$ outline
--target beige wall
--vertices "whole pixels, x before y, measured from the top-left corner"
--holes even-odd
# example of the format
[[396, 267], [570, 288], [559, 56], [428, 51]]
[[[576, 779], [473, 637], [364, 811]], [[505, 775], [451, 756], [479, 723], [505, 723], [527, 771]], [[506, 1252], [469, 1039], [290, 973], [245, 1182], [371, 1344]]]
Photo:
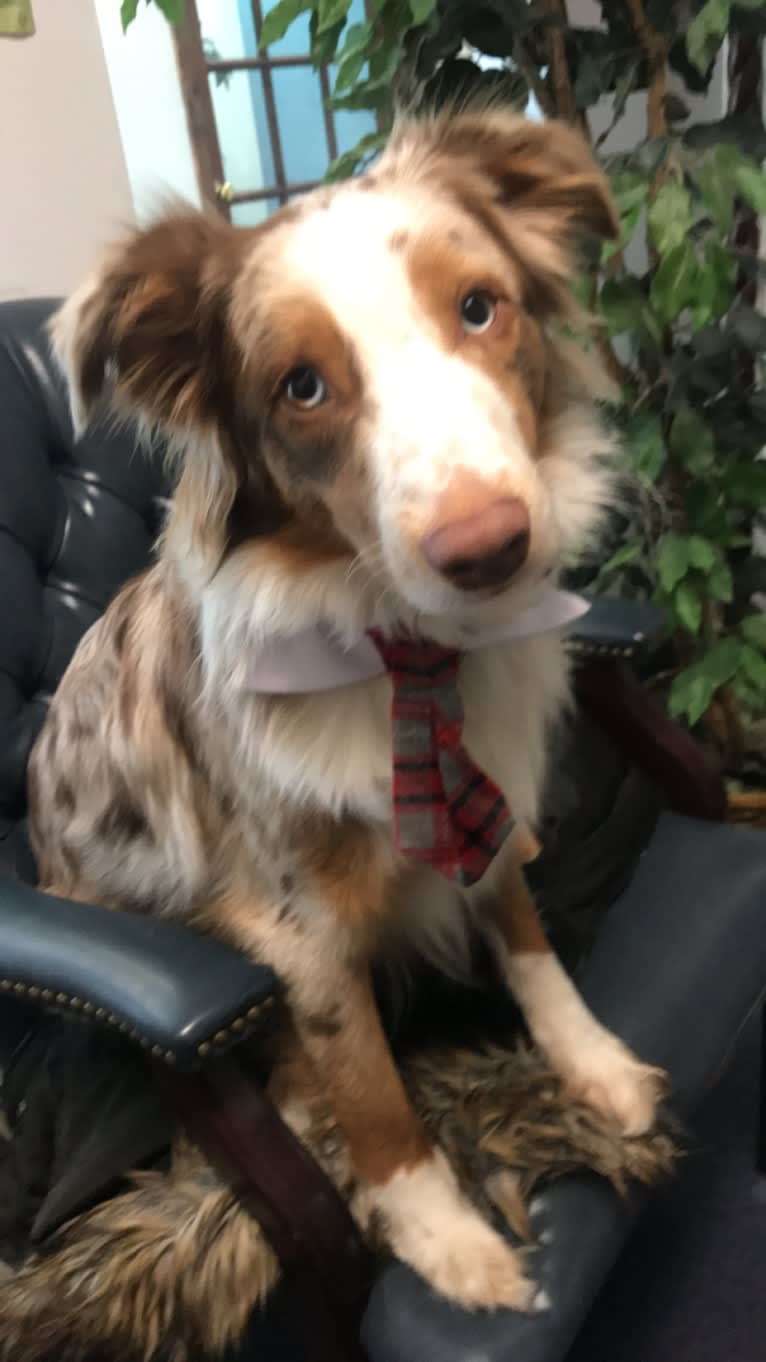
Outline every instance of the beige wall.
[[38, 33], [27, 39], [0, 38], [0, 298], [64, 292], [76, 284], [89, 267], [97, 250], [133, 216], [132, 201], [93, 0], [32, 0]]

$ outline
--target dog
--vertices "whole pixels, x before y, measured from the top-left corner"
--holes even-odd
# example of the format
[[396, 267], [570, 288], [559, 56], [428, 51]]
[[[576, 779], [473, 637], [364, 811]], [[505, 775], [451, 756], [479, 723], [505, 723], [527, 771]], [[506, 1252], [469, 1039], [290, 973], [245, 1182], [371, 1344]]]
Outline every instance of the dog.
[[[568, 701], [567, 654], [561, 631], [533, 627], [542, 594], [553, 589], [562, 561], [594, 535], [612, 494], [609, 438], [600, 425], [588, 371], [564, 331], [574, 307], [571, 283], [581, 233], [613, 238], [618, 224], [605, 180], [574, 130], [486, 108], [399, 122], [379, 162], [355, 180], [315, 190], [250, 230], [187, 209], [174, 211], [117, 245], [54, 319], [53, 342], [69, 381], [77, 428], [105, 407], [163, 435], [179, 472], [155, 566], [125, 587], [81, 642], [52, 703], [29, 766], [31, 831], [43, 886], [52, 893], [122, 909], [168, 915], [215, 934], [274, 969], [283, 982], [292, 1018], [292, 1058], [276, 1068], [271, 1090], [288, 1120], [300, 1127], [300, 1100], [287, 1078], [303, 1066], [327, 1097], [348, 1142], [359, 1191], [352, 1209], [363, 1226], [376, 1216], [397, 1253], [440, 1293], [464, 1307], [532, 1309], [541, 1302], [519, 1256], [463, 1196], [446, 1158], [433, 1147], [410, 1105], [383, 1033], [370, 982], [371, 964], [406, 945], [459, 970], [469, 923], [485, 936], [532, 1035], [570, 1090], [633, 1135], [652, 1124], [662, 1080], [593, 1017], [550, 950], [524, 878], [519, 844], [538, 817], [549, 729]], [[412, 767], [391, 746], [428, 720], [428, 694], [407, 692], [397, 710], [395, 672], [418, 673], [417, 658], [427, 656], [429, 677], [447, 675], [439, 740], [450, 744], [452, 782], [490, 795], [499, 832], [520, 829], [477, 852], [481, 873], [462, 880], [448, 847], [433, 855], [423, 828], [445, 802], [441, 786], [413, 823]], [[442, 757], [430, 750], [424, 765], [435, 780]], [[462, 828], [473, 855], [481, 827]]]

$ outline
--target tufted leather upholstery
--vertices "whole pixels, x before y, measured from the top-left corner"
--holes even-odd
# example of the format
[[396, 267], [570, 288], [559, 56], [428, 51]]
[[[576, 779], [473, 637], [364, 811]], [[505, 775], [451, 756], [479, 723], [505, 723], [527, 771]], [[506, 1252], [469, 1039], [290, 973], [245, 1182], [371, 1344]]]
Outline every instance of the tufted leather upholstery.
[[55, 301], [42, 299], [0, 304], [0, 618], [15, 624], [0, 634], [0, 864], [29, 876], [31, 869], [24, 836], [25, 776], [28, 754], [43, 720], [47, 704], [80, 639], [126, 579], [146, 566], [162, 520], [167, 481], [160, 458], [149, 459], [136, 450], [132, 432], [94, 427], [80, 439], [74, 434], [62, 378], [56, 370], [45, 329]]
[[[19, 833], [25, 810], [25, 767], [48, 702], [80, 638], [128, 576], [146, 566], [160, 525], [167, 486], [160, 463], [134, 454], [131, 434], [95, 428], [80, 440], [73, 433], [61, 380], [52, 365], [45, 330], [52, 300], [0, 304], [0, 805], [0, 863], [31, 871]], [[677, 1097], [688, 1114], [711, 1080], [738, 1027], [762, 991], [766, 970], [763, 906], [766, 889], [766, 842], [752, 834], [669, 816], [654, 835], [632, 885], [613, 910], [582, 981], [597, 1013], [648, 1058], [668, 1066]], [[535, 1257], [535, 1274], [551, 1296], [551, 1309], [541, 1316], [467, 1315], [440, 1301], [401, 1263], [383, 1269], [372, 1294], [362, 1333], [371, 1362], [560, 1362], [629, 1230], [632, 1211], [599, 1182], [583, 1177], [568, 1180], [541, 1196], [536, 1216], [549, 1235]], [[629, 627], [602, 614], [591, 623], [598, 651], [625, 653], [652, 622]], [[58, 990], [107, 948], [112, 915], [106, 915], [98, 955], [87, 952], [91, 929], [83, 930], [70, 963], [56, 943], [50, 957], [68, 979], [54, 981]], [[306, 1356], [285, 1351], [283, 1339], [271, 1342], [268, 1317], [253, 1319], [252, 1355], [262, 1359]], [[176, 950], [167, 968], [168, 985], [188, 988], [189, 1005], [199, 1005], [198, 966], [185, 968]], [[189, 1012], [177, 1007], [171, 1016], [141, 1018], [141, 1026], [164, 1044], [182, 1012], [185, 1028]], [[12, 887], [20, 921], [30, 922], [44, 897]], [[253, 967], [241, 987], [265, 998], [273, 983]], [[237, 995], [233, 974], [214, 990], [225, 1005]], [[45, 917], [26, 936], [45, 945], [50, 939]], [[101, 966], [93, 978], [106, 987], [113, 971]], [[0, 1042], [8, 1038], [8, 1023], [0, 1014]], [[118, 1010], [112, 991], [97, 1000]], [[130, 967], [120, 973], [126, 987], [135, 973]], [[126, 938], [114, 938], [115, 949], [126, 950]], [[155, 951], [151, 968], [163, 965]]]

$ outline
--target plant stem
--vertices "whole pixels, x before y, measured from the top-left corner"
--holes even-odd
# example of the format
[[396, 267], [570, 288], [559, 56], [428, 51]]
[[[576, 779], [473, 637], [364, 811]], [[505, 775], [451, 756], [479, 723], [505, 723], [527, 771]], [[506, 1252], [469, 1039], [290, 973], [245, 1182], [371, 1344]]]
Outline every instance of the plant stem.
[[547, 26], [546, 42], [553, 85], [555, 112], [556, 116], [568, 122], [576, 122], [576, 107], [566, 54], [565, 35], [568, 22], [565, 0], [543, 0], [543, 9], [554, 21]]
[[665, 39], [648, 22], [642, 0], [626, 0], [636, 34], [648, 60], [650, 80], [648, 94], [647, 117], [647, 131], [650, 138], [658, 138], [667, 136], [667, 122], [665, 110], [665, 101], [667, 93], [667, 52]]

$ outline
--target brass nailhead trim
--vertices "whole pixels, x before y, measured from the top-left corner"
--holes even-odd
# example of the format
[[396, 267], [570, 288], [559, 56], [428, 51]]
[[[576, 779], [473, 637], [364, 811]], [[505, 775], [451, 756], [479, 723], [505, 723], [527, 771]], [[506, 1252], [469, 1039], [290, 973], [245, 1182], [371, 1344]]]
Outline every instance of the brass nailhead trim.
[[122, 1033], [137, 1041], [145, 1048], [151, 1049], [153, 1055], [163, 1059], [170, 1065], [176, 1064], [176, 1056], [171, 1050], [165, 1051], [145, 1038], [139, 1036], [138, 1031], [102, 1007], [98, 1007], [77, 997], [46, 989], [3, 978], [0, 982], [0, 992], [13, 992], [18, 995], [68, 1008], [72, 1010], [94, 1015], [96, 1020], [105, 1021]]
[[230, 1043], [236, 1038], [242, 1039], [243, 1034], [252, 1029], [252, 1025], [261, 1014], [273, 1006], [275, 1001], [274, 996], [270, 996], [261, 1002], [250, 1007], [244, 1016], [237, 1017], [227, 1027], [220, 1030], [213, 1036], [212, 1040], [204, 1041], [198, 1047], [197, 1053], [202, 1058], [209, 1056], [214, 1047], [223, 1047]]
[[[28, 985], [18, 981], [2, 978], [0, 982], [0, 992], [10, 992], [35, 1000], [51, 1003], [94, 1017], [97, 1021], [103, 1021], [139, 1043], [143, 1049], [150, 1050], [152, 1057], [164, 1060], [169, 1065], [176, 1065], [177, 1057], [172, 1050], [163, 1050], [161, 1046], [154, 1044], [126, 1022], [104, 1008], [65, 993]], [[203, 1058], [210, 1054], [214, 1046], [224, 1046], [248, 1031], [259, 1016], [275, 1004], [274, 996], [269, 996], [260, 1003], [253, 1005], [243, 1016], [239, 1016], [215, 1034], [212, 1041], [204, 1041], [198, 1047], [197, 1054]]]
[[573, 639], [569, 642], [569, 646], [572, 651], [585, 656], [589, 656], [630, 658], [635, 655], [636, 649], [633, 645], [597, 644], [592, 642]]

